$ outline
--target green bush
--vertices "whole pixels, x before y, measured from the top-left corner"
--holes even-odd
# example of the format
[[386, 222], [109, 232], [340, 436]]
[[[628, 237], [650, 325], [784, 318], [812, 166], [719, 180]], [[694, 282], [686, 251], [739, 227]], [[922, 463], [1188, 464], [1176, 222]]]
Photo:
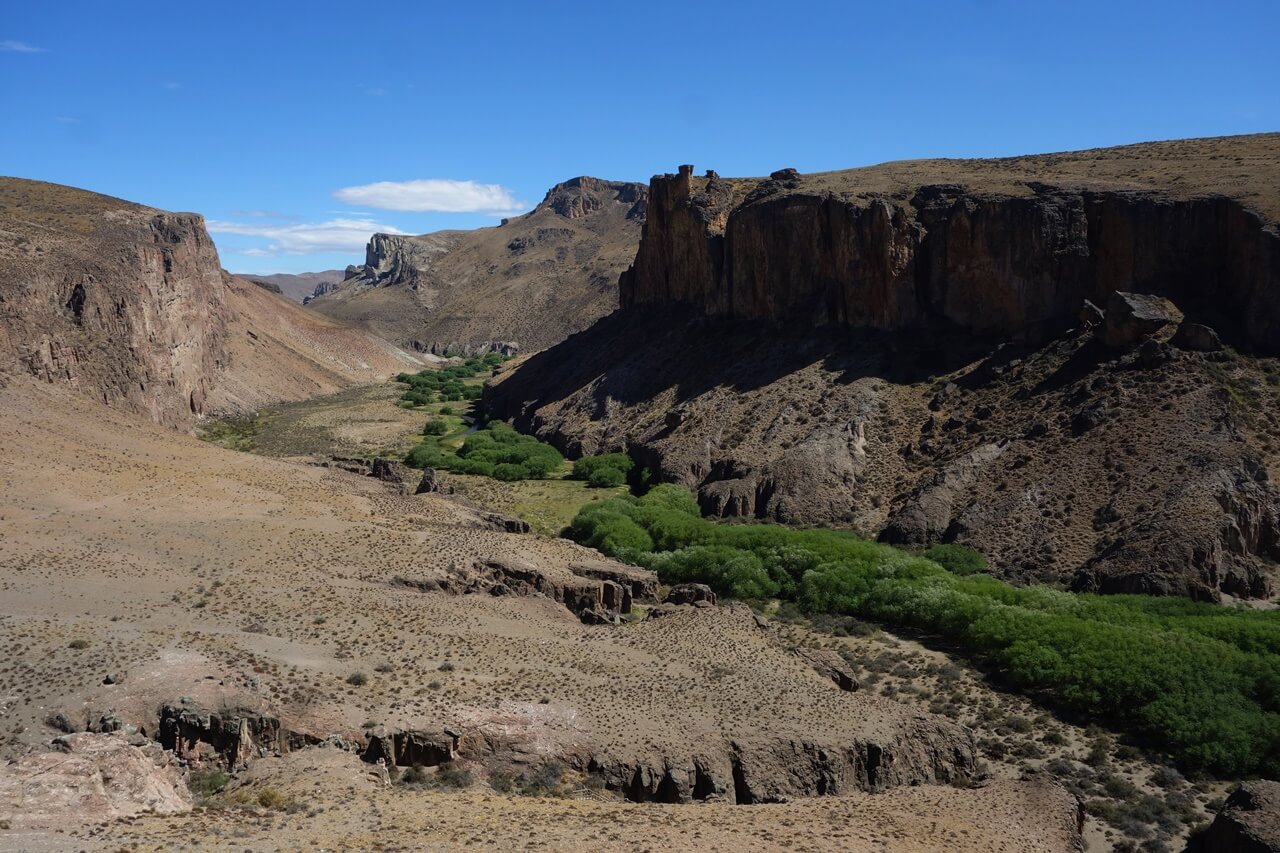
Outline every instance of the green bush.
[[937, 544], [924, 551], [921, 555], [935, 562], [954, 574], [963, 576], [976, 574], [985, 571], [987, 564], [985, 557], [979, 552], [965, 547], [953, 544]]
[[1280, 773], [1280, 612], [1241, 610], [1176, 598], [1074, 594], [1039, 586], [1014, 587], [981, 573], [982, 556], [958, 546], [938, 546], [918, 556], [840, 530], [795, 530], [768, 524], [721, 524], [701, 518], [691, 494], [675, 485], [659, 485], [642, 497], [620, 496], [588, 504], [565, 530], [569, 537], [619, 559], [653, 568], [664, 582], [703, 581], [725, 596], [752, 598], [777, 595], [794, 601], [808, 613], [869, 619], [885, 625], [933, 635], [996, 669], [1013, 686], [1074, 712], [1093, 717], [1172, 753], [1187, 765], [1231, 776]]
[[447, 421], [440, 419], [432, 419], [425, 424], [422, 431], [422, 435], [433, 436], [442, 436], [451, 431], [450, 425]]
[[436, 370], [424, 370], [414, 374], [401, 373], [396, 376], [396, 381], [410, 386], [402, 395], [401, 400], [414, 405], [426, 405], [440, 400], [449, 401], [476, 400], [482, 395], [482, 388], [477, 384], [464, 382], [483, 373], [491, 373], [495, 367], [507, 358], [494, 354], [484, 357], [470, 357], [461, 364], [452, 365]]
[[597, 456], [586, 456], [575, 461], [570, 479], [586, 480], [590, 487], [599, 488], [617, 487], [625, 483], [628, 475], [634, 467], [634, 461], [624, 453], [614, 453]]
[[555, 448], [532, 437], [520, 434], [510, 426], [500, 421], [491, 421], [468, 436], [456, 451], [441, 445], [435, 436], [430, 435], [408, 453], [405, 459], [406, 464], [418, 468], [430, 467], [510, 481], [545, 478], [563, 464], [563, 456]]

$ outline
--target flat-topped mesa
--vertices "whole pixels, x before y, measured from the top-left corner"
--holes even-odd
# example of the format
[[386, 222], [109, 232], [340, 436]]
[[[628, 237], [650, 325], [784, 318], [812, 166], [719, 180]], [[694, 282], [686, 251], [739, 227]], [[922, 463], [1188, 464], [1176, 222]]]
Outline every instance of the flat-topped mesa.
[[1280, 236], [1271, 202], [1252, 196], [1222, 173], [1211, 156], [1249, 145], [1271, 185], [1280, 171], [1280, 156], [1257, 157], [1280, 149], [1280, 134], [1222, 140], [1195, 140], [1111, 149], [1113, 156], [1049, 155], [988, 161], [920, 161], [806, 176], [788, 168], [763, 179], [722, 179], [712, 171], [695, 178], [692, 165], [651, 180], [647, 223], [634, 263], [620, 278], [620, 305], [681, 305], [710, 315], [894, 331], [915, 328], [954, 328], [985, 336], [1038, 342], [1074, 326], [1083, 300], [1105, 305], [1113, 290], [1152, 293], [1168, 297], [1191, 316], [1219, 329], [1235, 346], [1280, 352]]

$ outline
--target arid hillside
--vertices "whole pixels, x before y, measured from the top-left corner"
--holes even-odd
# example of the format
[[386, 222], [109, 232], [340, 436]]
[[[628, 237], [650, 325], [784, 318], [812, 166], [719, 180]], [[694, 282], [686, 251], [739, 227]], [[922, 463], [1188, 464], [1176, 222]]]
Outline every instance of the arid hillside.
[[[117, 848], [130, 842], [220, 846], [220, 833], [238, 833], [239, 847], [342, 842], [363, 849], [372, 815], [390, 816], [401, 832], [431, 833], [423, 814], [447, 814], [481, 839], [498, 838], [518, 818], [522, 834], [563, 846], [566, 828], [604, 822], [627, 830], [598, 839], [602, 847], [627, 850], [653, 843], [635, 829], [657, 819], [663, 833], [706, 832], [707, 847], [762, 846], [818, 819], [843, 828], [806, 837], [811, 849], [880, 849], [1069, 850], [1079, 843], [1078, 806], [1061, 786], [1002, 774], [984, 790], [965, 787], [979, 771], [972, 733], [950, 720], [879, 696], [840, 688], [786, 638], [741, 605], [664, 607], [659, 618], [593, 624], [585, 608], [618, 607], [622, 578], [639, 605], [653, 595], [653, 579], [565, 541], [503, 531], [466, 504], [342, 471], [224, 451], [26, 376], [0, 389], [2, 610], [0, 630], [11, 653], [0, 674], [7, 697], [0, 807], [6, 840], [28, 849]], [[172, 768], [180, 757], [196, 771], [247, 766], [220, 803], [281, 810], [270, 836], [243, 835], [234, 812], [182, 815], [192, 803]], [[490, 793], [447, 794], [459, 781], [387, 789], [377, 780], [386, 767], [403, 774], [418, 764], [447, 781], [458, 769], [493, 784]], [[513, 799], [497, 793], [509, 778], [592, 792], [596, 803]], [[84, 821], [137, 814], [147, 805], [178, 816], [146, 816], [87, 833], [64, 812], [88, 785], [100, 788], [74, 812]], [[712, 812], [622, 802], [720, 801]], [[776, 803], [764, 811], [730, 808], [733, 802]], [[50, 737], [86, 729], [66, 740], [50, 754]], [[175, 752], [151, 759], [151, 738]]]
[[313, 316], [277, 294], [224, 273], [202, 218], [196, 214], [170, 213], [70, 187], [13, 178], [0, 179], [0, 373], [26, 373], [72, 387], [91, 398], [185, 430], [202, 414], [323, 393], [356, 381], [373, 381], [422, 363], [420, 359], [372, 337]]
[[367, 329], [403, 347], [432, 352], [511, 351], [513, 343], [526, 352], [551, 346], [610, 312], [618, 304], [617, 277], [633, 259], [647, 208], [645, 185], [579, 177], [554, 186], [535, 210], [494, 227], [407, 237], [379, 234], [370, 241], [365, 266], [349, 268], [347, 278], [340, 287], [309, 302], [310, 310]]
[[919, 161], [809, 176], [783, 171], [768, 179], [695, 178], [690, 171], [653, 178], [645, 236], [621, 287], [623, 310], [508, 373], [487, 394], [491, 408], [575, 454], [625, 450], [659, 477], [694, 488], [707, 514], [845, 526], [910, 546], [953, 541], [980, 549], [1003, 578], [1055, 582], [1075, 589], [1271, 598], [1280, 557], [1280, 493], [1269, 476], [1280, 457], [1280, 429], [1275, 422], [1280, 351], [1280, 134], [982, 161]]

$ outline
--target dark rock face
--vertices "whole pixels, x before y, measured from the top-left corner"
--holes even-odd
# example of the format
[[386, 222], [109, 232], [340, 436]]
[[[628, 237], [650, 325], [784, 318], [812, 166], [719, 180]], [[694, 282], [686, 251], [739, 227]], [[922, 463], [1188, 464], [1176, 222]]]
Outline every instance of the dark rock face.
[[189, 760], [210, 760], [219, 762], [230, 768], [242, 766], [253, 758], [286, 748], [288, 739], [283, 737], [280, 721], [277, 717], [246, 708], [224, 709], [213, 711], [189, 704], [173, 703], [160, 708], [159, 741], [164, 747]]
[[573, 562], [567, 567], [573, 573], [582, 577], [592, 578], [603, 581], [610, 581], [626, 589], [630, 599], [652, 602], [657, 600], [657, 579], [653, 572], [624, 564], [601, 560]]
[[1243, 782], [1238, 789], [1231, 794], [1202, 839], [1203, 853], [1275, 853], [1280, 850], [1280, 783], [1263, 780]]
[[653, 178], [645, 233], [633, 265], [620, 279], [621, 306], [683, 304], [706, 314], [893, 330], [944, 325], [987, 336], [1039, 342], [1072, 326], [1084, 299], [1108, 305], [1110, 293], [1122, 290], [1165, 295], [1198, 315], [1229, 323], [1235, 341], [1248, 348], [1280, 351], [1280, 232], [1238, 202], [1220, 197], [1173, 199], [1154, 192], [1088, 191], [1033, 183], [1031, 197], [974, 193], [955, 185], [920, 185], [909, 202], [868, 193], [852, 199], [826, 190], [787, 187], [796, 180], [768, 180], [744, 195], [713, 174], [696, 180], [689, 171]]
[[388, 766], [411, 767], [415, 766], [432, 767], [452, 761], [456, 758], [459, 743], [459, 736], [443, 731], [402, 730], [391, 733], [380, 727], [370, 731], [361, 758], [365, 761], [376, 764], [380, 759]]
[[845, 744], [790, 740], [729, 741], [683, 760], [668, 756], [659, 763], [628, 763], [597, 755], [586, 760], [584, 769], [601, 776], [607, 788], [621, 792], [628, 800], [639, 802], [684, 803], [699, 801], [720, 801], [741, 805], [780, 802], [799, 797], [828, 796], [857, 791], [876, 791], [903, 785], [957, 782], [968, 778], [975, 772], [972, 739], [950, 731], [930, 730], [924, 724], [909, 735], [884, 742], [871, 740]]
[[695, 605], [699, 603], [706, 603], [712, 605], [717, 604], [717, 596], [708, 585], [697, 583], [683, 583], [673, 586], [664, 601], [666, 604], [681, 605]]
[[398, 461], [377, 456], [370, 465], [370, 475], [374, 478], [400, 487], [402, 491], [408, 491], [414, 472], [409, 467]]

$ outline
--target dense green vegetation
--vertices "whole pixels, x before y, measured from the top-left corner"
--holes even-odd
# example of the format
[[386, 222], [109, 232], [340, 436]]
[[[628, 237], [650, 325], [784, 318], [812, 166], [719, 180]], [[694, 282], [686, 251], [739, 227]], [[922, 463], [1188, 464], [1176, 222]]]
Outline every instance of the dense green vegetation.
[[701, 581], [727, 596], [792, 600], [809, 613], [853, 616], [937, 636], [991, 667], [1012, 685], [1072, 711], [1090, 716], [1166, 751], [1189, 766], [1231, 775], [1280, 773], [1280, 613], [1241, 610], [1175, 598], [1074, 594], [1042, 587], [1014, 587], [980, 573], [982, 556], [955, 546], [939, 546], [920, 556], [865, 540], [845, 531], [791, 529], [765, 524], [721, 524], [701, 518], [693, 498], [682, 488], [663, 484], [642, 497], [622, 496], [587, 505], [572, 521], [567, 535], [617, 558], [653, 568], [664, 582]]
[[613, 453], [597, 456], [587, 456], [574, 461], [571, 479], [585, 480], [592, 488], [610, 488], [623, 485], [634, 466], [634, 461], [625, 453]]
[[409, 453], [405, 460], [408, 465], [419, 468], [429, 467], [491, 477], [508, 481], [545, 478], [564, 464], [563, 456], [555, 448], [536, 439], [519, 433], [510, 426], [499, 421], [491, 421], [467, 437], [456, 450], [430, 435]]
[[481, 385], [464, 381], [489, 372], [508, 358], [495, 353], [491, 353], [482, 357], [469, 357], [461, 364], [455, 364], [436, 370], [424, 370], [414, 374], [400, 373], [395, 380], [410, 386], [401, 396], [402, 403], [412, 406], [419, 406], [441, 401], [477, 400], [481, 394]]

